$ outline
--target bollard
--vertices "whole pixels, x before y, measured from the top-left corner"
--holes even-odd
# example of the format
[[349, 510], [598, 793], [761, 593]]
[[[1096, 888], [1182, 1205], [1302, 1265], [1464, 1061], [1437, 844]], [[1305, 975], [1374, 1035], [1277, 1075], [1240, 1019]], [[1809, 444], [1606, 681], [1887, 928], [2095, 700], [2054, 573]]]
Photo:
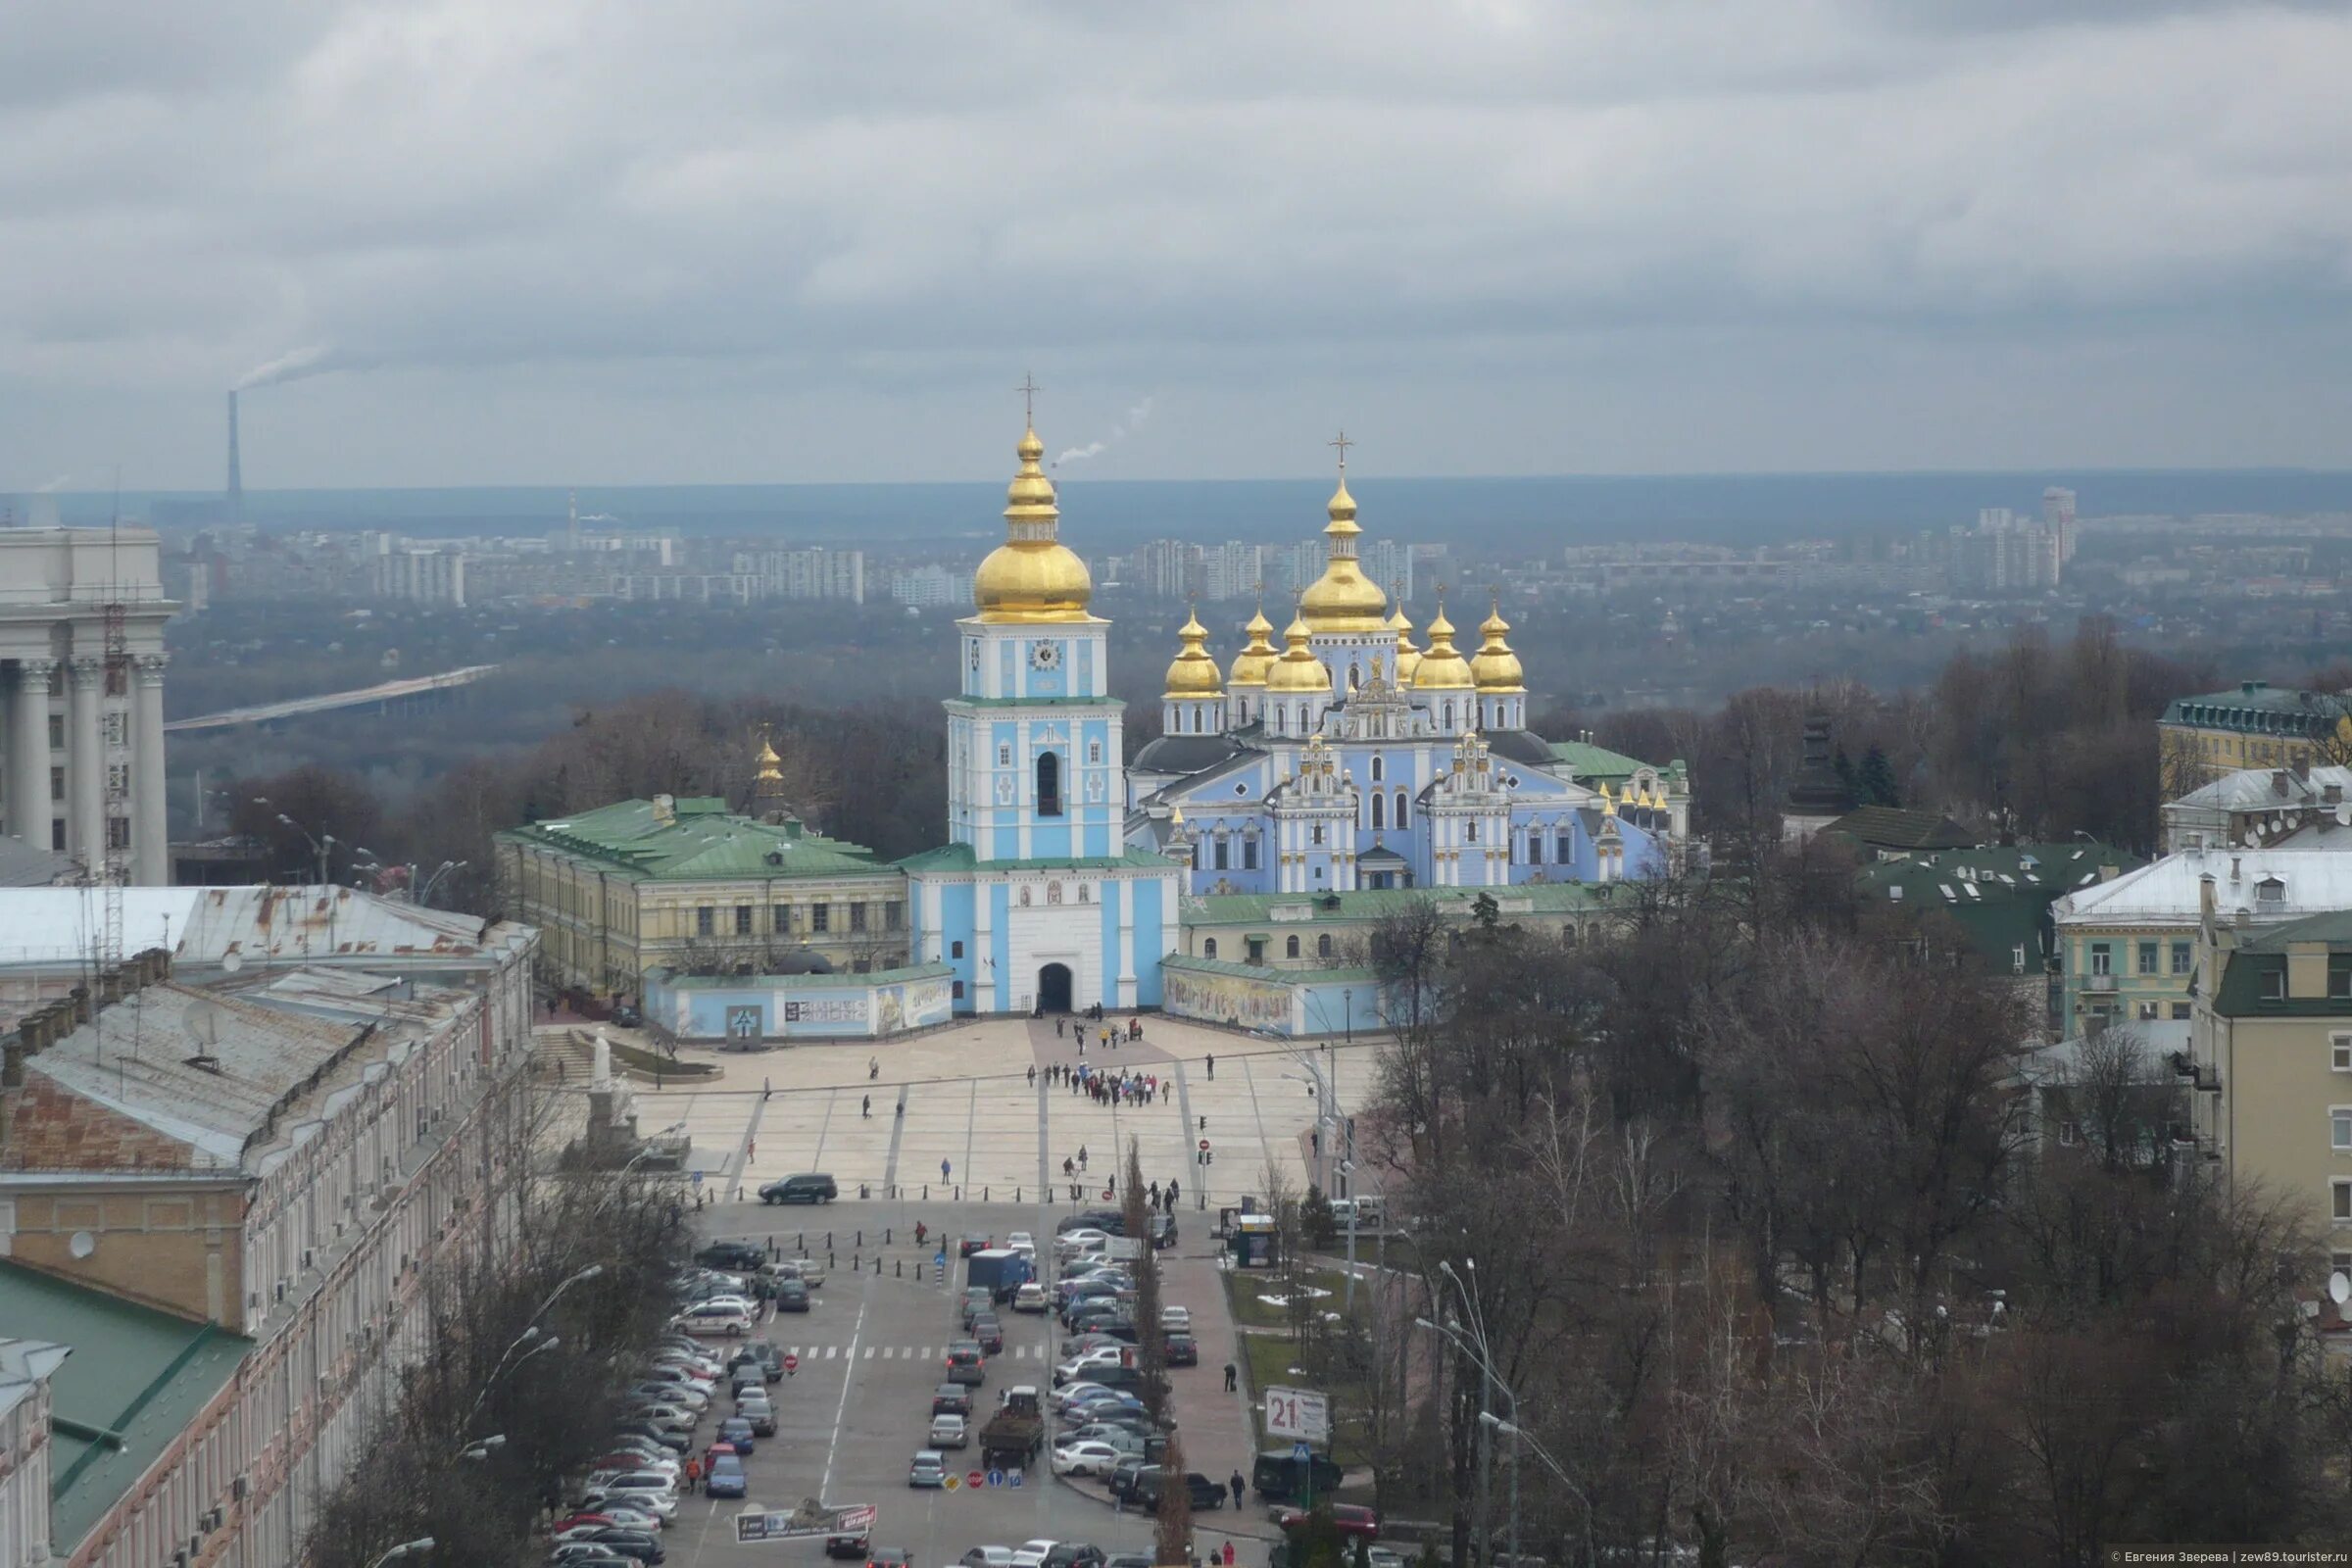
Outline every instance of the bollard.
[[877, 1277], [880, 1277], [882, 1260], [879, 1254], [877, 1254], [876, 1261], [876, 1269]]
[[928, 1201], [928, 1186], [927, 1182], [922, 1185], [921, 1194], [921, 1200]]
[[1014, 1201], [1017, 1205], [1021, 1200], [1021, 1188], [1016, 1186]]
[[777, 1245], [776, 1238], [772, 1235], [767, 1238], [767, 1251], [772, 1260], [777, 1254]]
[[892, 1243], [894, 1227], [886, 1227], [885, 1238], [885, 1242], [886, 1246]]
[[853, 1264], [853, 1272], [861, 1272], [862, 1267], [861, 1256], [858, 1253], [854, 1251]]
[[832, 1252], [828, 1250], [828, 1269], [837, 1267], [837, 1256]]
[[988, 1189], [984, 1187], [980, 1189], [980, 1200], [984, 1203], [988, 1201]]
[[960, 1186], [956, 1186], [953, 1191], [953, 1197], [955, 1200], [960, 1200]]
[[856, 1243], [860, 1249], [862, 1245], [862, 1231], [860, 1227], [856, 1233]]
[[826, 1244], [829, 1250], [834, 1247], [834, 1233], [828, 1232], [826, 1236]]
[[903, 1277], [904, 1273], [904, 1259], [898, 1259], [894, 1271], [894, 1277]]
[[806, 1258], [807, 1250], [806, 1232], [799, 1234], [796, 1240], [796, 1248]]
[[866, 1199], [870, 1197], [870, 1191], [867, 1183], [859, 1183], [859, 1196], [861, 1200]]

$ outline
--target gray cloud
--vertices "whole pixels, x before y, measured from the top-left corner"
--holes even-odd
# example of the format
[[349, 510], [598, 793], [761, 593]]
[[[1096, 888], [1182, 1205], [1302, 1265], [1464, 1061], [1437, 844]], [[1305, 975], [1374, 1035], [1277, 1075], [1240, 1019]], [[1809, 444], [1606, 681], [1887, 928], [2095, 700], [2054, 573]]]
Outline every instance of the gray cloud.
[[[2300, 385], [2273, 385], [2281, 353], [2341, 321], [2352, 254], [2352, 21], [2340, 8], [1867, 0], [1727, 7], [1701, 0], [1317, 0], [1296, 5], [940, 7], [896, 0], [810, 9], [713, 0], [663, 7], [526, 0], [289, 6], [247, 0], [225, 8], [19, 8], [1, 13], [0, 414], [17, 435], [0, 488], [130, 456], [159, 482], [214, 482], [218, 387], [302, 344], [337, 345], [322, 365], [381, 368], [271, 391], [248, 408], [249, 472], [299, 482], [945, 476], [1002, 466], [1007, 388], [1028, 366], [1050, 386], [1040, 427], [1085, 445], [1151, 386], [1158, 409], [1090, 465], [1105, 475], [1292, 471], [1320, 465], [1319, 430], [1363, 427], [1366, 472], [2201, 461], [2341, 462], [2343, 362], [2313, 359]], [[2117, 380], [2041, 411], [2048, 376], [2094, 367]], [[1916, 409], [1923, 429], [1887, 428], [1886, 409]]]

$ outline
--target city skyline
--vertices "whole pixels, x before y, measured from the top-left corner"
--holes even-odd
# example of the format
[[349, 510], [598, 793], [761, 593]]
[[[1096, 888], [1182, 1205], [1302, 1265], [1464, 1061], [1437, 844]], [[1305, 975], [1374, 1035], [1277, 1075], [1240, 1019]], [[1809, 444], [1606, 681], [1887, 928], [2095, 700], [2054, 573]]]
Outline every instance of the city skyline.
[[1066, 479], [1308, 475], [1344, 420], [1367, 476], [2340, 465], [2352, 398], [2344, 312], [2347, 172], [2314, 152], [2351, 139], [2352, 17], [2292, 5], [1824, 6], [1735, 14], [1688, 5], [1203, 8], [1137, 16], [1059, 9], [913, 20], [889, 4], [795, 18], [723, 3], [588, 18], [561, 7], [297, 8], [254, 1], [120, 27], [103, 6], [0, 20], [20, 84], [0, 122], [25, 156], [0, 183], [0, 416], [16, 437], [0, 460], [0, 490], [203, 489], [222, 482], [220, 392], [245, 380], [250, 487], [984, 479], [1024, 369], [1046, 384], [1040, 426]]

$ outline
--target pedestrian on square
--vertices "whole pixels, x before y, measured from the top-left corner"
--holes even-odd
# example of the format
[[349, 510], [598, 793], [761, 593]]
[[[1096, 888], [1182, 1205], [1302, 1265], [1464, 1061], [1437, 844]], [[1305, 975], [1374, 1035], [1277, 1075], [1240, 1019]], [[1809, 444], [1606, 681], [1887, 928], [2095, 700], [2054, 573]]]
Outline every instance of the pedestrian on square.
[[1077, 1154], [1078, 1162], [1082, 1171], [1088, 1167], [1088, 1152], [1085, 1146], [1081, 1145]]
[[1223, 1562], [1227, 1568], [1234, 1568], [1237, 1558], [1235, 1545], [1229, 1539], [1223, 1545]]
[[1179, 1184], [1175, 1178], [1170, 1178], [1165, 1193], [1167, 1209], [1171, 1215], [1179, 1195]]
[[690, 1455], [687, 1459], [684, 1468], [684, 1478], [686, 1491], [692, 1495], [697, 1490], [701, 1474], [701, 1465], [699, 1457]]
[[1064, 1017], [1056, 1015], [1056, 1038], [1064, 1038], [1066, 1021]]
[[1234, 1507], [1239, 1508], [1242, 1503], [1245, 1486], [1244, 1478], [1237, 1468], [1232, 1474], [1229, 1482]]
[[1242, 1371], [1229, 1360], [1225, 1365], [1225, 1393], [1230, 1394], [1238, 1392], [1242, 1385]]
[[1149, 1197], [1151, 1204], [1156, 1208], [1160, 1200], [1160, 1185], [1155, 1179], [1149, 1186]]
[[862, 1097], [861, 1109], [861, 1117], [870, 1118], [871, 1108], [871, 1099], [870, 1094]]
[[949, 1159], [944, 1158], [941, 1162], [941, 1173], [943, 1183], [950, 1182], [952, 1173], [952, 1165]]
[[869, 1081], [878, 1079], [879, 1071], [878, 1058], [869, 1057]]

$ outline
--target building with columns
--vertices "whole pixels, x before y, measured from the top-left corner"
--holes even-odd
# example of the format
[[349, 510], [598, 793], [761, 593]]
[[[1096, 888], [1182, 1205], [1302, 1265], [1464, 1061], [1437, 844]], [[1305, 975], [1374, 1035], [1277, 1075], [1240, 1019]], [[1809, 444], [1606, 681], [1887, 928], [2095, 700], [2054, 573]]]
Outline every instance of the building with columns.
[[161, 589], [158, 537], [150, 530], [124, 529], [0, 529], [0, 670], [4, 670], [6, 765], [0, 769], [0, 823], [27, 847], [69, 855], [91, 878], [161, 886], [170, 880], [164, 751], [164, 627], [175, 608]]

